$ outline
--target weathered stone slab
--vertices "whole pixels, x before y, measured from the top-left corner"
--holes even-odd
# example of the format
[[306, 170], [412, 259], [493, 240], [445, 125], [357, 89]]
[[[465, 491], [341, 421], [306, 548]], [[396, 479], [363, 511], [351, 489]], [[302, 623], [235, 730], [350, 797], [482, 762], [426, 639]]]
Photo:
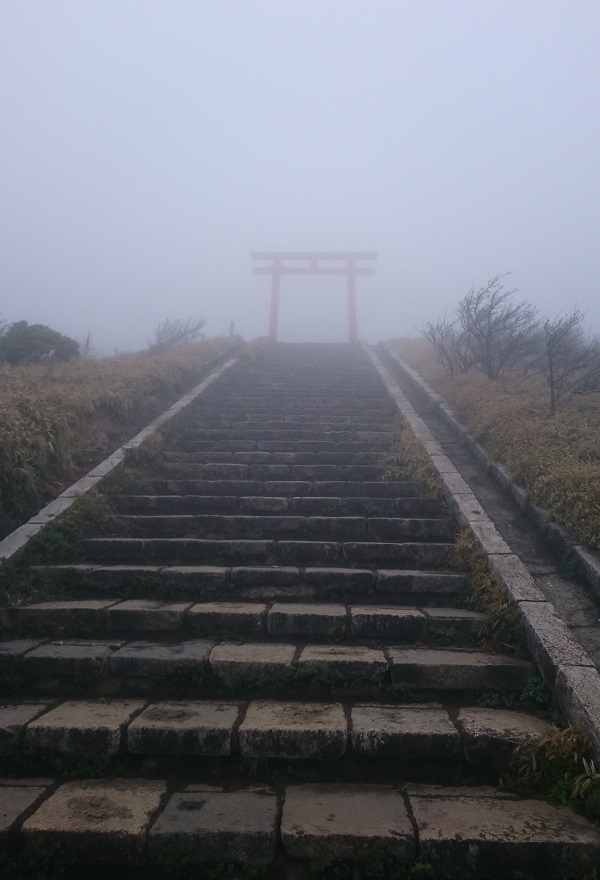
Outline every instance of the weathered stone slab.
[[7, 833], [10, 829], [20, 818], [47, 790], [47, 786], [40, 786], [14, 783], [9, 786], [0, 785], [0, 838]]
[[42, 714], [49, 704], [41, 702], [21, 702], [19, 703], [5, 703], [0, 706], [0, 756], [10, 755], [17, 744], [25, 727], [28, 723]]
[[292, 645], [280, 644], [257, 644], [249, 643], [241, 645], [224, 643], [214, 647], [210, 655], [210, 664], [213, 670], [219, 675], [226, 678], [234, 678], [239, 676], [264, 677], [266, 682], [272, 676], [280, 677], [291, 670], [296, 648]]
[[351, 709], [352, 725], [351, 742], [356, 753], [372, 756], [393, 756], [405, 759], [432, 758], [438, 760], [457, 754], [461, 747], [460, 737], [456, 728], [451, 722], [446, 710], [439, 707], [412, 705], [396, 705], [358, 704]]
[[144, 702], [137, 700], [113, 700], [91, 701], [67, 701], [46, 713], [40, 718], [30, 723], [26, 731], [25, 740], [30, 747], [41, 749], [54, 749], [62, 751], [78, 751], [105, 757], [116, 755], [120, 749], [123, 730], [132, 717], [144, 707]]
[[240, 711], [240, 704], [215, 701], [170, 701], [150, 705], [130, 724], [127, 733], [127, 747], [129, 752], [138, 754], [226, 756], [231, 754], [232, 733]]
[[293, 858], [362, 861], [367, 861], [383, 850], [399, 857], [409, 859], [415, 852], [414, 834], [401, 794], [390, 786], [347, 784], [322, 784], [316, 785], [287, 786], [281, 824], [281, 836], [286, 853]]
[[440, 572], [425, 572], [417, 570], [401, 569], [379, 569], [376, 573], [376, 591], [395, 593], [429, 593], [453, 595], [460, 591], [466, 582], [466, 576], [459, 574]]
[[518, 711], [475, 707], [460, 708], [456, 723], [462, 735], [464, 753], [468, 760], [474, 763], [504, 763], [517, 745], [531, 744], [552, 730], [552, 725], [539, 717]]
[[557, 615], [552, 604], [547, 602], [521, 602], [518, 606], [523, 618], [528, 647], [547, 684], [552, 688], [560, 666], [594, 667], [594, 663], [581, 646], [577, 643], [566, 625]]
[[76, 678], [80, 681], [89, 681], [99, 678], [106, 663], [119, 643], [95, 640], [86, 641], [67, 640], [60, 642], [54, 642], [43, 645], [31, 651], [22, 658], [22, 667], [26, 675], [30, 678], [34, 678], [38, 681], [63, 677]]
[[345, 606], [341, 605], [286, 603], [275, 603], [268, 612], [267, 621], [268, 632], [273, 635], [290, 635], [319, 636], [323, 635], [340, 636], [345, 634], [347, 626], [347, 614]]
[[207, 663], [209, 655], [214, 643], [205, 639], [200, 639], [170, 644], [139, 641], [129, 643], [114, 654], [109, 662], [112, 673], [126, 677], [135, 677], [155, 679], [172, 674], [174, 670], [197, 671]]
[[483, 552], [487, 554], [508, 555], [512, 555], [510, 548], [501, 536], [491, 521], [471, 521], [469, 527]]
[[338, 568], [340, 567], [325, 568], [311, 567], [304, 570], [304, 580], [308, 583], [320, 587], [341, 587], [358, 591], [370, 589], [374, 585], [375, 579], [374, 573], [367, 569]]
[[261, 603], [221, 602], [207, 602], [194, 605], [187, 613], [186, 621], [189, 629], [193, 632], [209, 634], [221, 633], [234, 634], [242, 633], [251, 634], [259, 634], [264, 632], [266, 628], [266, 604]]
[[486, 615], [481, 613], [464, 609], [438, 607], [440, 608], [425, 608], [424, 613], [427, 617], [427, 627], [429, 635], [440, 635], [445, 632], [452, 631], [460, 635], [475, 638], [480, 634], [486, 622]]
[[504, 689], [520, 689], [535, 671], [531, 663], [502, 655], [471, 651], [434, 650], [423, 648], [390, 648], [389, 653], [392, 663], [392, 681], [396, 684], [407, 683], [420, 688], [439, 690], [475, 690], [491, 688]]
[[106, 612], [110, 606], [116, 604], [119, 600], [94, 600], [55, 601], [43, 602], [30, 605], [18, 606], [4, 609], [2, 616], [8, 626], [23, 628], [36, 628], [40, 631], [56, 633], [61, 632], [72, 634], [76, 632], [80, 634], [84, 631], [92, 632], [98, 629], [104, 629], [106, 624]]
[[16, 663], [21, 660], [30, 651], [44, 643], [39, 639], [17, 639], [13, 640], [0, 642], [0, 672], [7, 675], [11, 673]]
[[184, 852], [186, 862], [193, 864], [213, 861], [223, 863], [270, 862], [274, 859], [276, 846], [278, 809], [276, 795], [247, 791], [223, 792], [206, 789], [202, 791], [189, 791], [174, 794], [151, 829], [148, 839], [148, 856], [151, 863], [170, 863], [172, 851]]
[[291, 566], [245, 566], [243, 567], [234, 567], [231, 571], [231, 580], [234, 585], [252, 586], [275, 585], [285, 585], [298, 583], [300, 576], [300, 572], [298, 568]]
[[516, 602], [527, 601], [546, 601], [545, 597], [535, 584], [531, 575], [520, 559], [513, 554], [505, 555], [490, 554], [487, 559], [493, 574], [506, 590], [509, 596]]
[[246, 715], [239, 729], [239, 738], [242, 757], [271, 757], [336, 759], [345, 753], [347, 745], [347, 722], [341, 704], [287, 703], [253, 701], [248, 708]]
[[22, 831], [26, 844], [41, 848], [54, 845], [60, 845], [74, 862], [93, 865], [117, 865], [134, 866], [138, 864], [144, 847], [146, 834], [152, 816], [158, 808], [166, 787], [163, 781], [133, 779], [71, 781], [59, 787], [23, 825]]
[[133, 599], [121, 602], [112, 606], [108, 611], [108, 622], [110, 630], [174, 631], [180, 629], [183, 625], [185, 613], [191, 606], [192, 602], [168, 602], [156, 600]]
[[387, 637], [406, 642], [416, 642], [425, 638], [427, 631], [427, 620], [424, 614], [416, 609], [390, 606], [369, 605], [371, 606], [354, 606], [350, 607], [351, 623], [351, 631], [355, 635], [367, 638], [376, 638]]
[[557, 703], [570, 721], [583, 729], [593, 740], [597, 757], [600, 756], [600, 676], [596, 670], [589, 667], [576, 667], [566, 666], [560, 668], [556, 678], [554, 694]]
[[318, 671], [326, 675], [335, 674], [352, 678], [356, 677], [375, 680], [384, 675], [388, 668], [388, 663], [382, 651], [361, 646], [331, 645], [310, 645], [303, 648], [298, 661], [298, 670]]
[[557, 878], [583, 872], [585, 864], [597, 864], [600, 854], [600, 836], [597, 828], [569, 808], [553, 806], [543, 801], [488, 797], [465, 793], [461, 788], [441, 790], [428, 796], [420, 796], [416, 785], [409, 793], [410, 802], [418, 830], [421, 858], [432, 865], [434, 871], [470, 870], [476, 875], [504, 880], [515, 871], [538, 877]]

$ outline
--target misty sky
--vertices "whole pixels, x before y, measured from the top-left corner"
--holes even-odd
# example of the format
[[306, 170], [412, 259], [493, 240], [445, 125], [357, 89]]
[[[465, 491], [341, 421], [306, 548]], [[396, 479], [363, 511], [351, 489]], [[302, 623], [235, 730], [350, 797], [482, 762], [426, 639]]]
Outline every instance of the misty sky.
[[[508, 284], [551, 314], [580, 305], [594, 330], [600, 332], [600, 189], [599, 86], [600, 4], [593, 0], [222, 0], [0, 0], [0, 318], [46, 323], [81, 340], [89, 330], [98, 351], [143, 348], [160, 319], [206, 315], [208, 335], [224, 332], [232, 319], [246, 339], [267, 332], [269, 279], [251, 274], [250, 250], [378, 250], [377, 275], [358, 282], [359, 336], [372, 340], [414, 334], [414, 328], [452, 307], [474, 282], [479, 287], [495, 274], [512, 271]], [[346, 338], [344, 279], [283, 279], [280, 339], [342, 341]]]

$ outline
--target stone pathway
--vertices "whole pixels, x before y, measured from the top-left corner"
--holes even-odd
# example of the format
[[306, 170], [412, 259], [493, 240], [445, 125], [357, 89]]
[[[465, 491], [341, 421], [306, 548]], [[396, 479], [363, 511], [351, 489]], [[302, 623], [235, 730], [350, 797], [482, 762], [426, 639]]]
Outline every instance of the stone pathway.
[[[35, 574], [64, 595], [60, 600], [2, 609], [0, 754], [10, 769], [63, 755], [75, 780], [13, 777], [0, 782], [0, 849], [12, 865], [21, 852], [60, 853], [69, 866], [158, 866], [174, 862], [265, 862], [280, 876], [283, 864], [335, 859], [368, 862], [381, 857], [429, 863], [439, 877], [453, 867], [504, 879], [517, 869], [538, 877], [563, 877], [600, 858], [598, 829], [571, 811], [502, 793], [492, 787], [516, 743], [534, 742], [549, 726], [531, 712], [477, 706], [482, 692], [516, 694], [536, 671], [532, 663], [476, 648], [484, 618], [459, 606], [466, 575], [451, 569], [456, 525], [407, 473], [382, 483], [380, 457], [390, 448], [395, 409], [365, 353], [350, 346], [278, 345], [243, 359], [196, 401], [169, 435], [159, 463], [142, 465], [135, 478], [110, 491], [111, 524], [85, 540], [81, 558], [36, 568]], [[85, 778], [85, 759], [94, 759], [102, 778]]]

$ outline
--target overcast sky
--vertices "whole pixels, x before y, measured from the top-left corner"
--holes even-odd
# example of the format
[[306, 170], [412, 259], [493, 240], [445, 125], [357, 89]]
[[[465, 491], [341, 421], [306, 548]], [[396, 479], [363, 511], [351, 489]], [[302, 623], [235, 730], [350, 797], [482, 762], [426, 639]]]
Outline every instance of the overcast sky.
[[[0, 317], [44, 323], [80, 339], [89, 331], [99, 351], [143, 348], [161, 319], [205, 315], [209, 335], [224, 332], [231, 321], [247, 339], [267, 332], [269, 278], [252, 275], [250, 250], [377, 250], [376, 275], [358, 283], [359, 335], [372, 341], [406, 334], [453, 306], [472, 284], [482, 286], [492, 275], [512, 271], [509, 285], [552, 314], [577, 304], [588, 311], [589, 326], [600, 332], [600, 123], [600, 5], [597, 0], [71, 0], [0, 0]], [[343, 278], [298, 278], [282, 282], [280, 339], [342, 341], [347, 337]]]

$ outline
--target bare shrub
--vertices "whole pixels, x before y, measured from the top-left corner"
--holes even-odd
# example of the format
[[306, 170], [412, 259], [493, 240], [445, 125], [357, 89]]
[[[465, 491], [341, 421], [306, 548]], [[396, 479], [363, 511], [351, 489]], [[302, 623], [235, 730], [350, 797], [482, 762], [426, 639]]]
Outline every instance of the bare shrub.
[[154, 333], [154, 341], [149, 344], [148, 351], [153, 354], [162, 353], [171, 349], [191, 342], [200, 337], [202, 329], [206, 323], [206, 319], [189, 317], [185, 319], [166, 319], [159, 324]]
[[516, 366], [521, 365], [534, 348], [539, 325], [536, 308], [526, 302], [514, 302], [513, 297], [517, 289], [505, 290], [502, 281], [503, 275], [498, 275], [488, 281], [485, 287], [477, 289], [473, 286], [456, 307], [456, 318], [451, 322], [445, 317], [434, 324], [428, 323], [421, 331], [433, 346], [436, 356], [448, 374], [467, 371], [473, 368], [479, 369], [491, 379], [497, 379], [508, 375]]
[[586, 337], [582, 328], [584, 314], [576, 308], [568, 314], [544, 320], [539, 338], [539, 352], [528, 367], [543, 375], [549, 390], [549, 404], [551, 412], [556, 412], [562, 399], [569, 396], [596, 392], [600, 390], [600, 340], [596, 337]]

